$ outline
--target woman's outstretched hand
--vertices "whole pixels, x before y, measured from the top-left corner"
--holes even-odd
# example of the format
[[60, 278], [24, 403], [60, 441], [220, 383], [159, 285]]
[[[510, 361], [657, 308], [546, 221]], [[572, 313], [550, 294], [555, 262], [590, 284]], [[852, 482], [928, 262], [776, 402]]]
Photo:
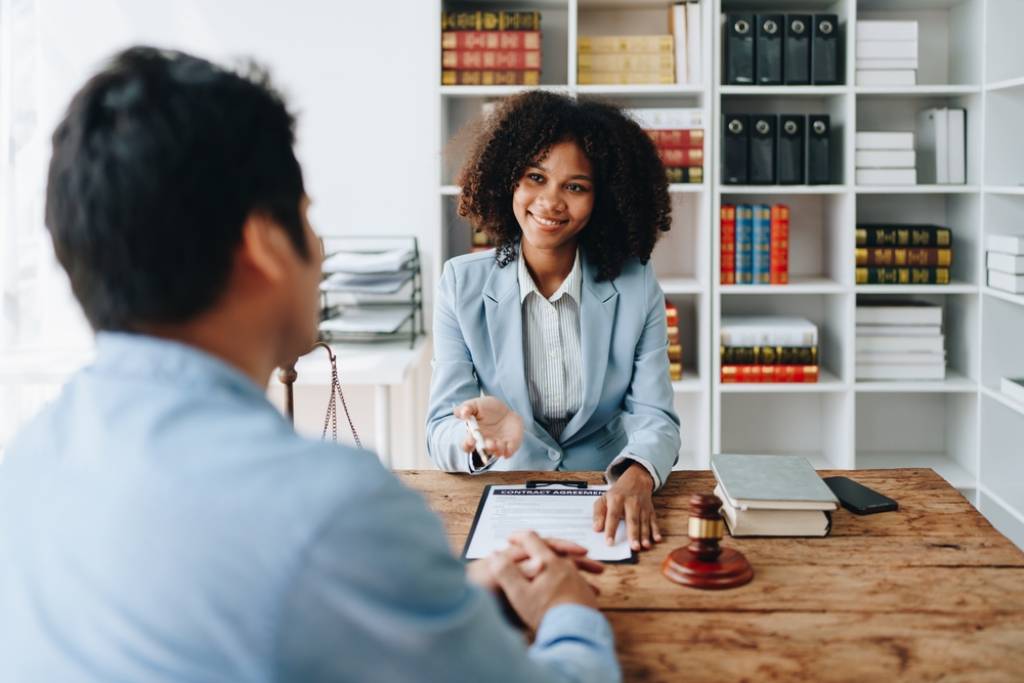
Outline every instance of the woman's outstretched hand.
[[[524, 431], [523, 419], [498, 398], [487, 396], [464, 402], [452, 411], [455, 416], [464, 420], [472, 416], [476, 418], [479, 429], [484, 439], [484, 447], [490, 457], [510, 457], [521, 447]], [[462, 445], [464, 452], [471, 453], [476, 449], [476, 443], [467, 428], [467, 437]]]

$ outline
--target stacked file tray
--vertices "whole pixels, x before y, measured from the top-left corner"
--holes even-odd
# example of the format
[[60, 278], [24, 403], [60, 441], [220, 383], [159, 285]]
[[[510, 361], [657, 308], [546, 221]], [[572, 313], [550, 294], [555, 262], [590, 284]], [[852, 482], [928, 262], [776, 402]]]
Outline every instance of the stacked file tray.
[[424, 333], [421, 266], [417, 239], [413, 236], [389, 237], [326, 237], [322, 239], [324, 249], [323, 276], [321, 284], [321, 320], [319, 326], [320, 339], [328, 342], [409, 341], [411, 347], [418, 336]]

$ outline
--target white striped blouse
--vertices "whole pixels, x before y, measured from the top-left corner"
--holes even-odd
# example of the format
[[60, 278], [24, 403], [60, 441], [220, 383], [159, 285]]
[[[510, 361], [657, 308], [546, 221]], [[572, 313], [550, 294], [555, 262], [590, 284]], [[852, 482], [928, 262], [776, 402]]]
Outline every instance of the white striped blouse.
[[580, 296], [582, 275], [578, 249], [571, 273], [551, 296], [546, 299], [537, 288], [521, 255], [518, 259], [518, 278], [522, 308], [524, 360], [530, 401], [535, 419], [557, 440], [570, 420], [581, 407], [583, 390], [580, 321]]

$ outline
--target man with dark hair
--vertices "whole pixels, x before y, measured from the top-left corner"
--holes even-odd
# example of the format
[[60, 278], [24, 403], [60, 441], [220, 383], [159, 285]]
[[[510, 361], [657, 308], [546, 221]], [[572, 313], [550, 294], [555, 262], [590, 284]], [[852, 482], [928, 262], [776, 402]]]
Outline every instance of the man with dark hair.
[[[465, 568], [451, 555], [439, 521], [369, 453], [301, 438], [266, 400], [263, 389], [272, 371], [309, 349], [315, 337], [321, 250], [306, 217], [308, 202], [293, 147], [293, 117], [262, 75], [241, 75], [181, 53], [136, 47], [119, 54], [75, 95], [53, 138], [46, 206], [46, 224], [75, 295], [97, 333], [97, 360], [70, 380], [59, 397], [17, 436], [0, 468], [0, 681], [295, 681], [618, 680], [610, 630], [579, 570], [600, 571], [578, 546], [522, 533], [505, 551]], [[495, 597], [503, 597], [537, 636], [530, 649], [502, 617]]]

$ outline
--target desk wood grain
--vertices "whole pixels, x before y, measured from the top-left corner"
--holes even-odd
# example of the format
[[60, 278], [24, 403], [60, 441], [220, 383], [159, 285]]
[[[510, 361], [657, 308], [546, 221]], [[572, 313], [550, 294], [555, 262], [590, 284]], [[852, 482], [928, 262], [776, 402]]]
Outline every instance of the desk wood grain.
[[[701, 591], [673, 585], [660, 575], [660, 562], [671, 549], [686, 542], [687, 498], [694, 492], [710, 492], [714, 484], [709, 472], [675, 472], [655, 499], [664, 541], [633, 565], [610, 565], [596, 581], [601, 589], [600, 604], [616, 633], [617, 649], [628, 681], [961, 681], [969, 682], [1024, 681], [1024, 554], [998, 532], [953, 488], [930, 469], [823, 472], [848, 476], [899, 501], [899, 512], [860, 517], [843, 510], [834, 513], [832, 535], [822, 539], [726, 539], [722, 542], [744, 551], [756, 571], [753, 583], [733, 591]], [[499, 473], [473, 477], [430, 471], [399, 472], [405, 484], [423, 493], [429, 505], [444, 518], [454, 551], [461, 553], [484, 483], [521, 483], [529, 478], [567, 478], [602, 483], [600, 473]]]

